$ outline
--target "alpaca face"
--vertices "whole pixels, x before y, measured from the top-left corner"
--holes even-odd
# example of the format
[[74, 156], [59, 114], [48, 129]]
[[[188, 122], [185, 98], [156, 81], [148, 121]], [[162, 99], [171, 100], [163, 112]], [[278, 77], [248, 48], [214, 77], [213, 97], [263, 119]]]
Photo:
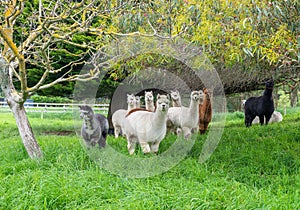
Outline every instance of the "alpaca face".
[[204, 89], [203, 93], [204, 91], [205, 100], [210, 100], [212, 95], [212, 91], [210, 89], [204, 88]]
[[174, 91], [171, 91], [170, 95], [171, 95], [172, 100], [176, 101], [180, 99], [180, 95], [178, 90]]
[[153, 100], [153, 92], [151, 91], [145, 91], [145, 102], [152, 102]]
[[84, 106], [79, 106], [80, 110], [80, 118], [85, 119], [83, 120], [91, 119], [94, 114], [94, 113], [91, 107], [90, 107], [86, 105], [82, 105]]
[[138, 105], [140, 102], [140, 97], [138, 96], [135, 97], [135, 101]]
[[158, 94], [157, 97], [157, 109], [160, 111], [165, 112], [167, 111], [169, 107], [170, 99], [168, 95], [162, 95]]
[[267, 81], [266, 82], [266, 88], [269, 89], [273, 89], [274, 83], [275, 82], [271, 79]]
[[192, 100], [197, 102], [197, 101], [205, 99], [204, 98], [204, 94], [202, 90], [198, 91], [192, 91], [191, 96], [191, 98]]
[[133, 94], [127, 94], [127, 103], [132, 106], [134, 106], [136, 98], [135, 97]]

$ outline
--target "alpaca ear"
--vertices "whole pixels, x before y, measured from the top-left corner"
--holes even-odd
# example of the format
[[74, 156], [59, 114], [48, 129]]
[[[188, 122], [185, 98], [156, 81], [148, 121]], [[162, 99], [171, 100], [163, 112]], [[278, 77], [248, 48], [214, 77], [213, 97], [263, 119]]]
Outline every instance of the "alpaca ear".
[[157, 99], [160, 99], [160, 94], [158, 94], [157, 97]]
[[77, 106], [80, 108], [78, 109], [82, 109], [82, 106], [81, 105]]

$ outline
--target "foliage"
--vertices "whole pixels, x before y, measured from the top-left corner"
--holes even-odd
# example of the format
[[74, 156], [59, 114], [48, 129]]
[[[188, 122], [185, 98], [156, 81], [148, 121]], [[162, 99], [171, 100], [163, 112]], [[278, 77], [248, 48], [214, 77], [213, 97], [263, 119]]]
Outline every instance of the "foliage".
[[72, 100], [67, 98], [56, 96], [46, 96], [35, 95], [31, 96], [31, 98], [34, 102], [41, 103], [72, 103]]
[[[0, 124], [0, 139], [1, 143], [0, 154], [0, 208], [27, 209], [128, 209], [252, 209], [260, 208], [277, 209], [299, 209], [300, 197], [299, 185], [300, 173], [300, 138], [298, 128], [300, 117], [299, 108], [295, 110], [289, 109], [288, 114], [281, 123], [264, 126], [257, 125], [248, 129], [243, 126], [243, 120], [238, 113], [229, 114], [224, 133], [216, 150], [208, 161], [202, 165], [197, 162], [205, 136], [200, 136], [190, 153], [183, 161], [166, 173], [154, 177], [143, 179], [130, 179], [113, 175], [97, 166], [87, 155], [81, 147], [77, 136], [73, 134], [62, 136], [55, 135], [49, 131], [60, 132], [73, 131], [72, 115], [61, 119], [56, 115], [46, 120], [42, 120], [37, 116], [29, 114], [29, 118], [37, 135], [44, 152], [44, 158], [39, 161], [33, 161], [28, 158], [19, 138], [17, 129], [10, 114], [3, 114]], [[127, 155], [126, 142], [123, 138], [115, 139], [109, 135], [108, 142], [119, 151]], [[165, 150], [175, 140], [171, 134], [162, 142], [161, 149]], [[144, 158], [142, 154], [134, 154]]]

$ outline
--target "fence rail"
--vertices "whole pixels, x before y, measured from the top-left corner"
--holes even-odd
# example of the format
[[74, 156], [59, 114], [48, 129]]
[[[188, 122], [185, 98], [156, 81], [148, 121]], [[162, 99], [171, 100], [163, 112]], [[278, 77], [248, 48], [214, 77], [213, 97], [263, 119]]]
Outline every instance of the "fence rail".
[[[92, 107], [94, 109], [92, 110], [103, 112], [107, 114], [109, 109], [109, 104], [77, 104], [57, 103], [40, 103], [30, 102], [26, 102], [25, 101], [24, 106], [27, 112], [39, 112], [43, 113], [50, 112], [57, 113], [61, 113], [69, 111], [77, 110], [79, 105], [88, 105]], [[10, 111], [10, 109], [7, 103], [5, 102], [0, 102], [0, 112], [6, 112]]]

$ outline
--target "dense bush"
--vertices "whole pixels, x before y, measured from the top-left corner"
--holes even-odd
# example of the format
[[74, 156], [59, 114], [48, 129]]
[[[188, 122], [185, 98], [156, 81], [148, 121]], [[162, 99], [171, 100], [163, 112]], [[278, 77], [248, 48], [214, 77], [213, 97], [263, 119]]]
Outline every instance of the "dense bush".
[[35, 102], [40, 103], [71, 103], [72, 101], [71, 99], [57, 96], [43, 96], [35, 95], [30, 98]]

